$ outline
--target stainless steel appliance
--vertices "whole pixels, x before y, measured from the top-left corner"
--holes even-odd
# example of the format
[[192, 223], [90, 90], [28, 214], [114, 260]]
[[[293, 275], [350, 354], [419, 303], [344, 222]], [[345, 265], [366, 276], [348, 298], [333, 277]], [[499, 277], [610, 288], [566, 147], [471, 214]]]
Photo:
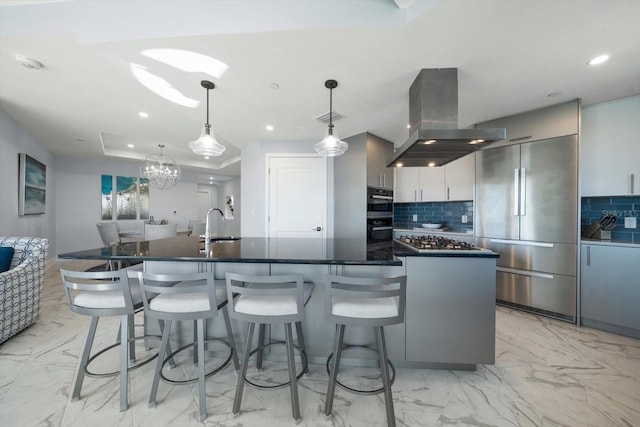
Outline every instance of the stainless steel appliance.
[[393, 236], [393, 191], [379, 188], [368, 187], [367, 192], [367, 253], [372, 256], [376, 255], [372, 252], [391, 251]]
[[576, 316], [577, 236], [577, 171], [578, 153], [577, 134], [560, 137], [487, 149], [478, 152], [476, 156], [476, 216], [475, 227], [476, 245], [490, 249], [500, 254], [497, 264], [497, 298], [498, 302], [569, 321], [575, 322]]
[[506, 132], [504, 128], [482, 128], [460, 129], [458, 122], [458, 89], [457, 68], [440, 68], [436, 69], [422, 69], [411, 86], [409, 92], [410, 138], [387, 159], [387, 166], [419, 167], [434, 166], [441, 166], [482, 148], [491, 143], [505, 138]]
[[453, 253], [463, 251], [492, 252], [489, 250], [477, 247], [471, 243], [452, 239], [440, 236], [424, 235], [415, 235], [411, 236], [403, 235], [394, 239], [394, 241], [415, 251], [421, 253], [433, 252], [435, 251], [445, 253]]

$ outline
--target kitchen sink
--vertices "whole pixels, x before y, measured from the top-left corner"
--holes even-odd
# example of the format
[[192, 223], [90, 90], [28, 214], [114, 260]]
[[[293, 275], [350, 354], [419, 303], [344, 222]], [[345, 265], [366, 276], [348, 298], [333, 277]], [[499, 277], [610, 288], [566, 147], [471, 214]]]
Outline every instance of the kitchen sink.
[[231, 236], [223, 236], [221, 237], [211, 237], [210, 240], [211, 243], [233, 243], [233, 242], [241, 239], [241, 237]]

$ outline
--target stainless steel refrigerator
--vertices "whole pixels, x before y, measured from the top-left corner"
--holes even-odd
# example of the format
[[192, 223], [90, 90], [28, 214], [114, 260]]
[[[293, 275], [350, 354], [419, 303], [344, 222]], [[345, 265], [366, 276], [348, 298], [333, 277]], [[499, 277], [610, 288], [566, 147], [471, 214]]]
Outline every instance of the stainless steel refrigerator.
[[489, 248], [500, 254], [496, 273], [497, 288], [496, 297], [499, 302], [565, 320], [575, 322], [576, 315], [577, 233], [577, 177], [578, 151], [577, 134], [561, 137], [486, 149], [478, 152], [476, 159], [476, 180], [475, 227], [476, 245]]

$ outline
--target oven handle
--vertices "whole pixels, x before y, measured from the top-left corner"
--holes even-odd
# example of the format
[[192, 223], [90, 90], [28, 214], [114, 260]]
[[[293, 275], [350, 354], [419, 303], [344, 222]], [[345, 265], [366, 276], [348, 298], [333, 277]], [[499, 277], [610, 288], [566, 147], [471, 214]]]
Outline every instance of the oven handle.
[[368, 196], [373, 199], [389, 200], [393, 200], [393, 196], [374, 195], [373, 195]]
[[371, 227], [371, 230], [374, 231], [391, 230], [393, 229], [393, 226], [381, 226], [379, 227]]

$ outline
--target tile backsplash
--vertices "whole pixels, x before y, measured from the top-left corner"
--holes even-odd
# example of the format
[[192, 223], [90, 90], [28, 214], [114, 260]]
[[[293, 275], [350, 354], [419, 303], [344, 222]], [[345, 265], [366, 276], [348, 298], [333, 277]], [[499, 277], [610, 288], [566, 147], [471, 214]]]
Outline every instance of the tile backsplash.
[[[611, 233], [612, 240], [633, 243], [640, 243], [640, 196], [614, 196], [610, 197], [583, 197], [581, 200], [581, 229], [582, 231], [592, 223], [597, 221], [607, 214], [611, 214], [617, 217], [615, 229]], [[636, 228], [625, 228], [625, 217], [632, 217], [636, 218]]]
[[[423, 223], [442, 223], [444, 228], [454, 231], [464, 232], [473, 230], [473, 201], [453, 201], [451, 202], [431, 202], [409, 203], [394, 203], [394, 226], [398, 228], [408, 228], [419, 227]], [[467, 215], [467, 223], [462, 224], [462, 216]], [[417, 215], [417, 221], [413, 221], [413, 215]]]

